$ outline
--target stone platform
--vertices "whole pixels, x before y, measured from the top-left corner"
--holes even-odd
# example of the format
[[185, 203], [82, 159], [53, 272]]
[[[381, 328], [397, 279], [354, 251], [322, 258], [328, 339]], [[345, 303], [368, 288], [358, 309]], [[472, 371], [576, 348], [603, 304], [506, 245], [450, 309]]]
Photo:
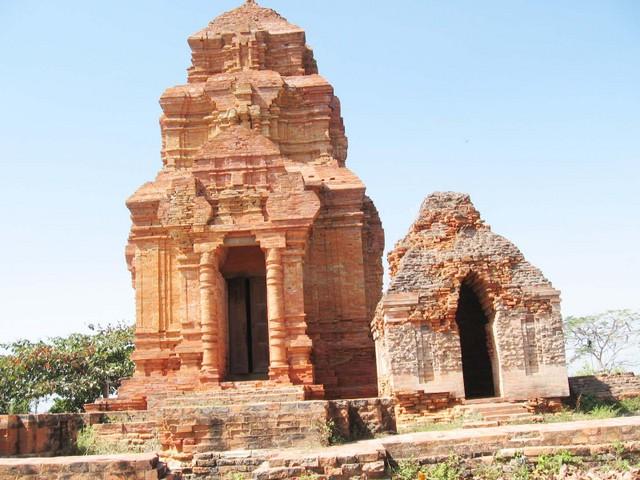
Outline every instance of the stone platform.
[[153, 454], [97, 457], [78, 457], [11, 459], [0, 459], [0, 480], [52, 478], [50, 479], [128, 479], [183, 478], [187, 480], [197, 480], [226, 478], [235, 473], [261, 480], [296, 478], [307, 475], [340, 480], [358, 476], [362, 478], [387, 478], [389, 466], [404, 458], [430, 462], [442, 460], [453, 453], [466, 458], [494, 456], [509, 457], [519, 452], [531, 457], [566, 450], [578, 455], [595, 455], [623, 445], [628, 451], [640, 452], [640, 416], [609, 419], [547, 424], [514, 425], [485, 428], [394, 435], [327, 448], [311, 448], [247, 450], [196, 453], [192, 462], [184, 463], [180, 469], [174, 461], [172, 474]]
[[252, 475], [254, 479], [269, 480], [299, 477], [305, 475], [315, 475], [319, 478], [346, 479], [356, 476], [363, 478], [388, 478], [388, 466], [404, 459], [432, 462], [444, 459], [453, 453], [466, 458], [493, 456], [509, 457], [519, 452], [532, 457], [568, 449], [577, 455], [593, 455], [611, 450], [613, 444], [623, 444], [628, 451], [640, 451], [640, 417], [621, 418], [548, 424], [512, 425], [487, 428], [463, 429], [441, 432], [427, 432], [397, 435], [316, 450], [254, 451], [197, 454], [194, 458], [193, 468], [183, 470], [184, 477], [189, 480], [220, 478], [234, 472]]
[[376, 398], [353, 400], [304, 400], [304, 392], [300, 386], [289, 386], [275, 389], [220, 390], [185, 394], [149, 401], [149, 411], [120, 412], [104, 413], [107, 421], [92, 426], [102, 439], [120, 443], [125, 442], [138, 446], [142, 445], [150, 439], [156, 438], [167, 456], [175, 460], [187, 462], [199, 452], [280, 448], [290, 448], [298, 446], [319, 447], [328, 435], [334, 433], [345, 439], [369, 438], [376, 434], [396, 431], [396, 424], [393, 400]]
[[52, 480], [156, 480], [160, 478], [167, 478], [168, 470], [164, 464], [160, 462], [157, 454], [138, 454], [134, 455], [92, 456], [43, 458], [7, 459], [0, 459], [0, 480], [39, 480], [43, 479]]

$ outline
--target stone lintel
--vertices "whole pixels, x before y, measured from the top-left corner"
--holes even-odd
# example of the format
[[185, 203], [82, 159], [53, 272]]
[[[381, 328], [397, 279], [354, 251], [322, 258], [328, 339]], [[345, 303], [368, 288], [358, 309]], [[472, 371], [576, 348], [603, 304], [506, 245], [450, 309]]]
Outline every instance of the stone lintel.
[[561, 294], [562, 293], [558, 290], [550, 286], [543, 285], [539, 286], [523, 287], [522, 289], [525, 294], [533, 298], [538, 299], [544, 299], [549, 300], [558, 299], [558, 301]]
[[285, 232], [272, 231], [270, 232], [261, 232], [256, 234], [256, 238], [261, 248], [265, 249], [272, 248], [286, 248], [286, 236]]
[[401, 293], [391, 293], [386, 295], [382, 300], [383, 304], [385, 319], [385, 323], [396, 323], [403, 322], [408, 320], [411, 309], [417, 305], [419, 300], [419, 297], [418, 293], [410, 292], [405, 292]]

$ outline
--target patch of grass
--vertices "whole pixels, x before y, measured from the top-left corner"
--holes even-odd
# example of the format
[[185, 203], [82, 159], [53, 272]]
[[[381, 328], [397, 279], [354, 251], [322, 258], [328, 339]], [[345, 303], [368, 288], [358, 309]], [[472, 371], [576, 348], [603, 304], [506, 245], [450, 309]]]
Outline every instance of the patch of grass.
[[415, 459], [411, 459], [399, 461], [397, 466], [393, 469], [392, 474], [392, 480], [417, 480], [422, 467]]
[[566, 422], [582, 420], [604, 419], [632, 415], [640, 415], [640, 397], [629, 398], [618, 401], [611, 401], [601, 400], [589, 395], [581, 395], [576, 402], [575, 409], [571, 409], [567, 408], [557, 413], [544, 415], [542, 420], [546, 423]]
[[298, 480], [315, 480], [319, 478], [319, 475], [315, 473], [306, 472], [304, 473], [298, 477]]
[[455, 455], [451, 455], [445, 461], [430, 465], [420, 465], [415, 459], [410, 459], [399, 462], [397, 467], [392, 472], [392, 480], [458, 480], [464, 477], [466, 469], [464, 463], [461, 458]]
[[604, 404], [595, 406], [592, 410], [588, 412], [588, 416], [593, 419], [600, 419], [613, 418], [621, 416], [621, 410], [613, 405], [606, 405]]
[[417, 423], [407, 427], [402, 428], [400, 433], [414, 433], [421, 432], [444, 431], [452, 430], [462, 428], [463, 422], [461, 419], [450, 422], [424, 423]]
[[489, 464], [484, 464], [479, 466], [476, 470], [474, 474], [473, 478], [479, 480], [499, 480], [504, 478], [504, 473], [501, 465], [496, 463]]
[[510, 471], [507, 476], [507, 478], [512, 478], [515, 480], [529, 480], [531, 477], [531, 468], [528, 459], [521, 452], [516, 454], [514, 458], [510, 461], [508, 466]]
[[437, 464], [425, 466], [421, 469], [428, 480], [458, 480], [464, 477], [465, 471], [465, 467], [459, 456], [451, 455], [445, 462], [441, 462]]
[[[231, 472], [224, 476], [224, 480], [246, 480], [247, 476], [244, 474], [240, 472]], [[299, 478], [302, 479], [302, 477]]]
[[127, 439], [111, 440], [100, 437], [92, 426], [87, 426], [78, 432], [76, 443], [76, 453], [79, 455], [111, 455], [129, 453], [138, 453], [157, 452], [161, 450], [161, 446], [158, 439], [155, 438], [141, 444], [133, 445]]
[[640, 397], [632, 397], [634, 398], [621, 399], [618, 403], [622, 411], [629, 414], [636, 415], [640, 414]]

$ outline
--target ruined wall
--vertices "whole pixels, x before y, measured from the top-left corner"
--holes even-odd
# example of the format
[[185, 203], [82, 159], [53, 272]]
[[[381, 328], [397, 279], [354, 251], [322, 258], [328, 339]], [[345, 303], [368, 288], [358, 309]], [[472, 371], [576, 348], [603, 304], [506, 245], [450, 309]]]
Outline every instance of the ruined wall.
[[74, 451], [78, 432], [85, 426], [99, 423], [104, 420], [102, 414], [32, 414], [28, 415], [0, 415], [0, 456], [35, 455], [53, 455], [68, 454]]
[[486, 327], [496, 395], [512, 398], [555, 397], [568, 395], [564, 345], [559, 294], [537, 268], [528, 263], [517, 247], [501, 236], [494, 234], [483, 221], [467, 195], [452, 193], [437, 193], [428, 197], [422, 205], [419, 216], [407, 235], [389, 255], [391, 284], [378, 309], [373, 325], [378, 350], [380, 387], [385, 394], [401, 391], [450, 392], [459, 397], [465, 397], [460, 340], [456, 320], [460, 290], [463, 283], [469, 286], [476, 295], [489, 322]]
[[588, 395], [605, 400], [617, 400], [634, 397], [640, 397], [640, 378], [633, 373], [621, 373], [623, 374], [578, 376], [569, 378], [569, 384], [572, 398], [576, 399], [581, 395]]

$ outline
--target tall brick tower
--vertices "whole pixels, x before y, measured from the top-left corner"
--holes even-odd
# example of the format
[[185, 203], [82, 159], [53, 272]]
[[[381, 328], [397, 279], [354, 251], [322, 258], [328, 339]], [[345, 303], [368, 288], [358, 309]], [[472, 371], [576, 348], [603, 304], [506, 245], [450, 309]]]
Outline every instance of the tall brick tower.
[[249, 1], [217, 18], [188, 40], [193, 55], [187, 84], [170, 88], [161, 96], [162, 168], [155, 180], [142, 186], [127, 202], [133, 223], [126, 254], [136, 293], [137, 317], [136, 328], [135, 375], [122, 386], [119, 400], [124, 403], [150, 398], [156, 393], [232, 388], [239, 382], [255, 382], [261, 386], [301, 385], [309, 398], [376, 396], [375, 352], [369, 326], [381, 295], [384, 236], [379, 217], [359, 178], [346, 167], [347, 143], [339, 102], [331, 86], [318, 72], [312, 50], [306, 45], [305, 32], [273, 11]]

